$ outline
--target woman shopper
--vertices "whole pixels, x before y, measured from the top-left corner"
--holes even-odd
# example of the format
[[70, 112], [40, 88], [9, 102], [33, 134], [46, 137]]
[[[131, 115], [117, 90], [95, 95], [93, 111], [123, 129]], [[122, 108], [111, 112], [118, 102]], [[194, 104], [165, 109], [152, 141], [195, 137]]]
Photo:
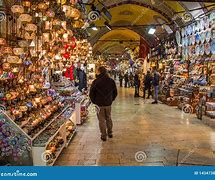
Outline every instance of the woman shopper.
[[152, 77], [150, 71], [147, 71], [147, 74], [145, 75], [144, 82], [144, 94], [143, 96], [144, 100], [146, 96], [146, 92], [148, 89], [148, 94], [147, 98], [149, 99], [151, 95], [152, 95], [151, 90]]
[[97, 116], [99, 121], [99, 125], [101, 134], [101, 138], [102, 142], [107, 140], [107, 135], [110, 139], [111, 138], [113, 137], [112, 130], [113, 124], [111, 116], [111, 106], [114, 100], [116, 99], [117, 95], [117, 90], [116, 86], [115, 81], [108, 76], [107, 71], [104, 67], [99, 67], [97, 71], [97, 77], [95, 81], [92, 84], [90, 91], [90, 95], [89, 95], [92, 102], [94, 104], [98, 106], [99, 112], [97, 112]]
[[140, 81], [139, 76], [139, 75], [136, 71], [134, 78], [135, 94], [134, 97], [139, 97]]
[[128, 74], [128, 72], [126, 72], [124, 76], [125, 86], [126, 89], [128, 86], [129, 79]]
[[119, 75], [120, 87], [124, 86], [123, 85], [123, 73], [120, 71]]

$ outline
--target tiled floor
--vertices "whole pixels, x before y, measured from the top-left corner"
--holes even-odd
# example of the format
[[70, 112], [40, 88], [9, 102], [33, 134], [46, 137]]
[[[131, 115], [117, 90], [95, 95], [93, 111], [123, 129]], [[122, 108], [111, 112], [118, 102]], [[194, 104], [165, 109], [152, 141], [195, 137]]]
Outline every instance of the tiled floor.
[[98, 127], [98, 123], [95, 114], [91, 113], [88, 121], [82, 126], [78, 127], [78, 132], [71, 144], [62, 154], [56, 163], [57, 166], [126, 166], [173, 166], [196, 165], [215, 165], [215, 130], [205, 125], [193, 115], [186, 115], [184, 114], [176, 108], [161, 104], [157, 105], [152, 105], [150, 100], [145, 101], [141, 98], [133, 98], [133, 90], [121, 88], [119, 91], [119, 96], [113, 106], [114, 138], [102, 143], [100, 139], [100, 135]]

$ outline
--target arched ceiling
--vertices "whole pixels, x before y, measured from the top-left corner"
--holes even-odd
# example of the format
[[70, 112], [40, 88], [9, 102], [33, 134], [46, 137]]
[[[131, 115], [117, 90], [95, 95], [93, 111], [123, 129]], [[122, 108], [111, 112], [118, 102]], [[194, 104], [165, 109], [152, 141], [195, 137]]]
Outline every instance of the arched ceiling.
[[117, 55], [120, 54], [128, 47], [132, 49], [139, 45], [140, 37], [140, 35], [131, 30], [124, 28], [119, 28], [121, 29], [117, 29], [110, 31], [102, 36], [95, 45], [94, 48], [94, 53], [101, 53], [101, 54], [105, 53], [109, 54], [113, 54]]
[[[127, 40], [132, 40], [132, 35], [135, 34], [143, 37], [147, 43], [147, 45], [152, 47], [158, 42], [158, 38], [166, 37], [168, 34], [161, 26], [157, 26], [155, 36], [148, 34], [148, 29], [150, 25], [162, 24], [164, 23], [168, 25], [173, 30], [180, 26], [183, 26], [185, 23], [182, 18], [184, 12], [198, 8], [203, 8], [194, 11], [190, 11], [194, 18], [215, 7], [215, 3], [200, 2], [190, 2], [182, 0], [180, 1], [176, 1], [168, 0], [170, 1], [158, 0], [107, 0], [100, 0], [107, 8], [112, 16], [112, 20], [108, 23], [112, 26], [111, 34], [109, 31], [104, 25], [105, 19], [101, 18], [94, 22], [99, 29], [98, 31], [90, 31], [90, 40], [94, 47], [95, 52], [98, 51], [102, 51], [112, 49], [117, 49], [115, 48], [109, 48], [117, 46], [115, 41], [113, 46], [113, 41], [107, 41], [113, 38], [117, 38], [119, 41], [124, 39]], [[98, 1], [94, 0], [87, 2], [92, 3], [98, 7], [100, 7]], [[122, 43], [118, 43], [118, 46], [122, 47]], [[125, 28], [123, 31], [120, 29]], [[125, 44], [129, 46], [129, 43]], [[105, 34], [108, 33], [108, 35]]]

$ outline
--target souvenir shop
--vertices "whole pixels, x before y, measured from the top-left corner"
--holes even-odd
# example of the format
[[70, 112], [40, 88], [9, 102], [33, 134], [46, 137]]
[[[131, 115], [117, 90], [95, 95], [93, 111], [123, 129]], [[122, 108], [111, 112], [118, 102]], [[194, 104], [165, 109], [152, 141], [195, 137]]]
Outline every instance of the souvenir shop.
[[150, 59], [150, 64], [152, 68], [157, 67], [161, 75], [162, 81], [160, 92], [160, 101], [170, 106], [176, 106], [184, 112], [191, 114], [196, 113], [197, 117], [209, 125], [215, 127], [215, 120], [214, 122], [215, 114], [215, 13], [211, 12], [198, 20], [181, 28], [164, 40], [155, 48], [151, 50]]
[[85, 31], [86, 24], [84, 17], [85, 10], [78, 4], [76, 0], [66, 1], [62, 0], [52, 1], [33, 1], [23, 0], [13, 5], [5, 18], [1, 20], [0, 39], [0, 140], [0, 159], [1, 165], [19, 165], [52, 166], [64, 148], [68, 146], [76, 132], [77, 126], [82, 124], [86, 120], [88, 112], [87, 109], [90, 103], [86, 94], [87, 86], [87, 77], [94, 75], [95, 67], [93, 64], [89, 65], [92, 55], [92, 48], [87, 39], [87, 35]]

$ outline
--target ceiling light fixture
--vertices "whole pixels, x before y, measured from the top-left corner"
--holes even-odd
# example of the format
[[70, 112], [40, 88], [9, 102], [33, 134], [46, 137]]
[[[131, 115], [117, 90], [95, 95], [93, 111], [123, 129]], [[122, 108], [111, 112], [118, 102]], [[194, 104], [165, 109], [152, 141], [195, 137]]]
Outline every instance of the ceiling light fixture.
[[95, 26], [94, 25], [91, 29], [95, 31], [97, 31], [99, 29]]
[[151, 27], [148, 32], [148, 34], [152, 35], [155, 34], [156, 30], [153, 26], [153, 28]]

